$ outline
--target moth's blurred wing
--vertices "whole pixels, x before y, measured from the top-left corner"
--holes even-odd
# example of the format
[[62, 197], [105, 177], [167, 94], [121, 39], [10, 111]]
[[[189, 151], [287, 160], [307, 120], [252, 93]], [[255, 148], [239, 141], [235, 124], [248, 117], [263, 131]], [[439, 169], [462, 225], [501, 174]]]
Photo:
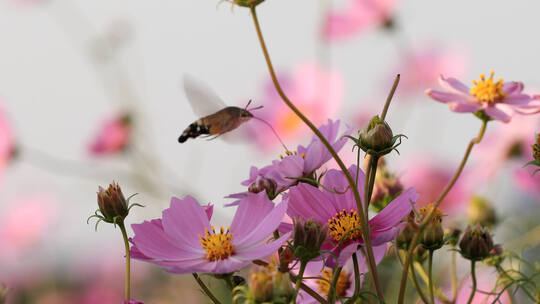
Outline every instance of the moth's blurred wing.
[[196, 79], [192, 76], [187, 74], [183, 76], [183, 83], [184, 89], [187, 99], [191, 106], [194, 112], [197, 116], [202, 117], [215, 113], [220, 110], [226, 107], [225, 102], [208, 86], [200, 81]]

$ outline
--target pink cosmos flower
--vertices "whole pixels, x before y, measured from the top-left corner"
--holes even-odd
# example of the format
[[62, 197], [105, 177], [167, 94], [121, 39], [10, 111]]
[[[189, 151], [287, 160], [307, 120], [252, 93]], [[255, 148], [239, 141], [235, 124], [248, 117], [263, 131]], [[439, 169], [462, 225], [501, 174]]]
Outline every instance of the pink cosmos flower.
[[13, 135], [5, 114], [2, 108], [0, 106], [0, 169], [3, 169], [9, 161], [13, 155], [14, 150]]
[[0, 250], [0, 261], [4, 263], [20, 258], [22, 254], [31, 248], [44, 238], [57, 216], [57, 206], [51, 199], [40, 196], [32, 196], [17, 199], [0, 213], [0, 242], [2, 245], [2, 250]]
[[91, 154], [96, 155], [109, 155], [124, 151], [128, 145], [131, 137], [132, 129], [129, 115], [123, 114], [114, 117], [104, 122], [104, 123], [89, 147]]
[[426, 90], [427, 95], [436, 100], [448, 104], [451, 111], [462, 113], [470, 113], [480, 111], [484, 111], [490, 118], [508, 123], [516, 112], [522, 114], [531, 114], [540, 112], [540, 95], [535, 95], [531, 96], [523, 93], [523, 84], [520, 82], [504, 82], [501, 78], [495, 83], [493, 77], [495, 72], [491, 71], [488, 79], [481, 73], [479, 81], [473, 81], [474, 86], [470, 88], [455, 78], [445, 78], [440, 75], [439, 82], [440, 86], [447, 91], [441, 91], [430, 89]]
[[[314, 135], [311, 141], [307, 147], [299, 145], [296, 152], [287, 151], [286, 155], [282, 155], [280, 160], [274, 160], [272, 164], [259, 169], [255, 167], [251, 167], [249, 179], [242, 182], [242, 185], [247, 186], [254, 184], [259, 179], [264, 178], [273, 181], [275, 184], [274, 196], [286, 190], [297, 182], [296, 178], [310, 176], [331, 158], [331, 155], [318, 137]], [[334, 121], [328, 120], [328, 123], [320, 127], [319, 130], [332, 146], [337, 153], [344, 146], [347, 141], [346, 135], [350, 135], [353, 129], [349, 128], [338, 137], [340, 121]], [[226, 196], [229, 198], [241, 198], [246, 196], [248, 192], [243, 192]], [[237, 205], [239, 201], [236, 201], [226, 206]]]
[[511, 122], [494, 130], [487, 134], [480, 144], [473, 150], [473, 156], [475, 156], [477, 163], [474, 168], [475, 174], [482, 180], [493, 178], [498, 171], [511, 159], [516, 159], [522, 165], [528, 161], [532, 160], [532, 145], [534, 141], [534, 136], [540, 129], [540, 117], [536, 116], [527, 116]]
[[211, 272], [216, 274], [231, 273], [250, 264], [252, 260], [266, 257], [278, 249], [288, 237], [290, 233], [285, 234], [276, 241], [266, 243], [267, 238], [278, 226], [286, 211], [287, 203], [282, 203], [275, 206], [267, 197], [265, 193], [248, 195], [240, 201], [237, 211], [230, 227], [216, 230], [210, 224], [213, 209], [211, 205], [204, 207], [199, 205], [193, 197], [187, 195], [184, 199], [172, 198], [170, 208], [163, 210], [163, 218], [132, 225], [135, 235], [131, 241], [132, 245], [131, 252], [134, 258], [149, 262], [167, 268], [167, 272], [176, 273]]
[[326, 21], [323, 27], [323, 37], [327, 39], [335, 39], [346, 38], [351, 36], [368, 28], [387, 24], [391, 22], [393, 10], [396, 4], [396, 0], [348, 0], [347, 6], [339, 11], [333, 11], [328, 14]]
[[[277, 75], [280, 83], [285, 93], [306, 116], [316, 125], [324, 123], [327, 118], [335, 115], [339, 109], [343, 96], [343, 79], [338, 72], [326, 69], [314, 62], [306, 62], [296, 66], [290, 75]], [[276, 91], [272, 81], [268, 78], [264, 85], [264, 96], [258, 101], [265, 107], [256, 111], [255, 115], [271, 124], [284, 141], [294, 141], [306, 135], [310, 130], [286, 105]], [[264, 151], [270, 151], [280, 144], [278, 140], [268, 135], [269, 131], [266, 125], [255, 121], [249, 125], [248, 131], [258, 147]]]
[[[486, 294], [493, 292], [493, 287], [495, 286], [497, 277], [496, 273], [494, 271], [485, 269], [486, 270], [477, 271], [477, 290], [473, 299], [472, 304], [476, 304], [493, 303], [497, 295], [492, 295]], [[455, 303], [458, 304], [467, 303], [471, 293], [472, 289], [472, 281], [470, 277], [461, 285], [461, 287], [458, 292]], [[506, 294], [502, 294], [497, 303], [505, 304], [509, 303], [508, 299]], [[502, 289], [497, 289], [498, 293]]]
[[414, 49], [405, 52], [401, 58], [401, 61], [393, 71], [390, 77], [386, 77], [387, 80], [393, 80], [393, 76], [398, 73], [401, 74], [401, 79], [397, 90], [398, 94], [403, 93], [406, 95], [417, 94], [423, 91], [426, 87], [430, 87], [436, 84], [440, 74], [461, 76], [464, 72], [466, 63], [465, 56], [457, 51], [438, 48], [432, 45], [429, 45], [422, 48]]
[[[311, 279], [304, 279], [303, 281], [307, 286], [316, 291], [324, 298], [328, 298], [329, 286], [330, 284], [327, 282], [332, 280], [333, 269], [325, 267], [323, 260], [317, 260], [308, 262], [303, 277]], [[339, 297], [351, 297], [354, 292], [354, 286], [355, 282], [354, 273], [354, 266], [351, 258], [344, 265], [336, 286], [336, 295]], [[384, 257], [386, 252], [386, 245], [374, 247], [374, 255], [376, 264], [379, 264]], [[320, 303], [308, 294], [301, 290], [298, 297], [298, 303], [309, 304]], [[364, 274], [368, 273], [368, 267], [362, 255], [358, 255], [360, 279], [362, 283]], [[293, 273], [297, 274], [299, 265], [292, 269]], [[328, 281], [313, 279], [315, 277], [320, 277]]]
[[[355, 200], [346, 178], [342, 171], [332, 169], [325, 174], [323, 184], [328, 189], [334, 189], [345, 194], [332, 193], [317, 188], [306, 183], [302, 183], [292, 188], [285, 199], [289, 205], [287, 212], [290, 218], [300, 218], [307, 219], [312, 218], [322, 224], [329, 223], [328, 241], [323, 244], [322, 250], [332, 251], [338, 257], [337, 265], [341, 266], [357, 251], [357, 247], [364, 244], [359, 225], [358, 212]], [[400, 221], [407, 216], [412, 209], [412, 204], [419, 198], [414, 188], [409, 188], [401, 194], [369, 221], [373, 248], [381, 246], [393, 239], [399, 228]], [[359, 169], [358, 188], [361, 196], [363, 196], [364, 180], [364, 173]], [[337, 262], [329, 255], [326, 262], [328, 266], [333, 266]], [[348, 169], [352, 176], [356, 176], [356, 166], [354, 165]], [[282, 224], [280, 228], [284, 230], [292, 229], [291, 224]]]
[[[443, 166], [444, 162], [434, 160], [429, 157], [419, 157], [419, 158], [407, 161], [404, 169], [404, 173], [399, 179], [405, 187], [415, 187], [421, 197], [416, 201], [418, 208], [426, 206], [436, 200], [450, 181], [455, 171], [454, 167]], [[469, 171], [465, 170], [450, 191], [439, 207], [444, 214], [457, 214], [468, 200], [471, 194], [472, 188], [470, 181], [471, 179]]]

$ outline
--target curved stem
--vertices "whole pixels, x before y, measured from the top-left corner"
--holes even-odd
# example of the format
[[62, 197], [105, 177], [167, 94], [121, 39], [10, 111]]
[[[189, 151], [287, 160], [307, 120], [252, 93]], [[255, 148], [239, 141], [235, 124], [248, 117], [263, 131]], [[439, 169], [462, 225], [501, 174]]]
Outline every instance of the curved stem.
[[[257, 16], [255, 6], [250, 7], [251, 14], [264, 57], [266, 61], [269, 72], [276, 90], [281, 98], [294, 113], [311, 129], [320, 140], [335, 160], [338, 165], [343, 172], [353, 192], [356, 202], [358, 210], [362, 210], [362, 201], [358, 190], [351, 175], [342, 161], [328, 141], [310, 120], [304, 115], [296, 107], [286, 96], [279, 83], [272, 64], [262, 33]], [[374, 256], [370, 238], [368, 234], [368, 225], [364, 217], [359, 216], [360, 223], [368, 257], [368, 267], [371, 275], [376, 286], [378, 297], [383, 300], [382, 290], [378, 278]]]
[[330, 287], [328, 297], [328, 302], [331, 304], [335, 303], [336, 297], [336, 286], [341, 273], [342, 267], [338, 267], [333, 269], [332, 277], [332, 281]]
[[411, 277], [411, 278], [416, 289], [418, 294], [424, 303], [429, 303], [427, 298], [421, 288], [418, 282], [416, 275], [416, 273], [412, 264], [410, 265]]
[[476, 280], [475, 267], [475, 262], [473, 259], [471, 262], [471, 270], [472, 284], [472, 289], [471, 294], [468, 300], [467, 304], [468, 304], [472, 303], [476, 290], [477, 284]]
[[221, 304], [221, 302], [215, 297], [204, 283], [200, 278], [197, 273], [192, 273], [192, 274], [194, 278], [201, 288], [206, 295], [211, 299], [214, 304]]
[[488, 120], [482, 120], [482, 124], [478, 135], [470, 141], [462, 160], [453, 177], [436, 201], [433, 206], [420, 224], [418, 232], [414, 236], [412, 240], [406, 257], [401, 279], [398, 300], [398, 304], [403, 304], [407, 279], [407, 274], [409, 266], [411, 262], [414, 248], [415, 248], [421, 233], [431, 218], [434, 212], [452, 188], [461, 174], [475, 144], [480, 143], [485, 133]]
[[307, 263], [305, 262], [301, 262], [300, 265], [299, 273], [298, 273], [296, 282], [295, 287], [295, 289], [292, 303], [296, 303], [296, 301], [302, 281], [303, 276]]
[[451, 272], [452, 296], [452, 300], [454, 303], [457, 297], [457, 278], [456, 256], [456, 252], [454, 249], [451, 254]]
[[354, 268], [355, 282], [354, 296], [353, 297], [354, 299], [357, 295], [358, 296], [360, 289], [360, 279], [359, 266], [357, 256], [355, 252], [352, 256]]
[[433, 254], [434, 250], [430, 249], [429, 251], [428, 262], [428, 282], [430, 294], [430, 303], [435, 304], [434, 297], [434, 292], [432, 271], [433, 261]]
[[125, 299], [128, 303], [130, 299], [130, 256], [129, 243], [125, 227], [123, 221], [122, 222], [118, 224], [122, 233], [123, 238], [125, 247], [126, 262], [125, 277], [126, 275], [125, 282]]

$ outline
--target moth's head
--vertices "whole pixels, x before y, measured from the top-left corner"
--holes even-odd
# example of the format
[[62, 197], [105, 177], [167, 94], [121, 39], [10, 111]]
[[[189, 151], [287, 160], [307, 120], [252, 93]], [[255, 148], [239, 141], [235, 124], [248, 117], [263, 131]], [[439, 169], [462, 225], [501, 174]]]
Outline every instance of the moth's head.
[[240, 118], [242, 121], [246, 121], [252, 118], [253, 116], [253, 114], [249, 111], [245, 109], [241, 109], [240, 114]]

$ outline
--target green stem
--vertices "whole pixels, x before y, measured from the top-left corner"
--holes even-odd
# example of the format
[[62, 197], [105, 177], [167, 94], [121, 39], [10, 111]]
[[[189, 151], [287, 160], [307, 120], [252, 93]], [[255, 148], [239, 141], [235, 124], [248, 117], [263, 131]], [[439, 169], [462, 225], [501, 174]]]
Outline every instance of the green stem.
[[129, 243], [125, 227], [123, 221], [122, 222], [118, 224], [122, 233], [123, 238], [125, 247], [126, 262], [125, 277], [126, 275], [125, 282], [125, 299], [128, 303], [131, 298], [130, 297], [130, 256]]
[[457, 297], [457, 276], [456, 257], [456, 252], [454, 249], [451, 254], [451, 272], [452, 292], [452, 300], [454, 303]]
[[468, 304], [472, 303], [476, 290], [477, 284], [476, 280], [475, 267], [475, 262], [473, 259], [471, 262], [471, 270], [472, 284], [472, 289], [471, 294], [468, 300], [467, 304]]
[[303, 275], [307, 264], [306, 262], [301, 262], [299, 272], [296, 279], [295, 289], [292, 303], [296, 303], [296, 301], [302, 282]]
[[221, 302], [215, 297], [204, 283], [200, 278], [197, 273], [192, 273], [192, 274], [194, 278], [201, 288], [206, 295], [211, 299], [214, 304], [221, 304]]
[[352, 258], [354, 266], [355, 284], [353, 296], [346, 300], [344, 304], [348, 304], [355, 303], [355, 302], [359, 295], [360, 287], [360, 275], [358, 261], [356, 253], [353, 253]]
[[336, 297], [336, 286], [338, 282], [342, 268], [343, 267], [338, 267], [333, 269], [332, 280], [329, 291], [328, 298], [328, 303], [332, 304], [335, 303]]
[[[320, 140], [335, 160], [338, 165], [343, 172], [353, 192], [358, 210], [362, 210], [362, 201], [358, 190], [351, 175], [343, 162], [328, 141], [310, 120], [303, 114], [299, 110], [288, 98], [285, 94], [280, 85], [274, 70], [262, 33], [257, 16], [255, 6], [251, 6], [250, 9], [257, 34], [263, 54], [265, 58], [270, 75], [277, 92], [285, 103], [315, 134]], [[383, 300], [382, 289], [378, 279], [376, 266], [371, 243], [368, 233], [368, 225], [364, 217], [359, 216], [360, 223], [368, 257], [367, 262], [370, 273], [376, 286], [378, 297]]]
[[434, 250], [430, 249], [429, 248], [428, 263], [428, 282], [430, 293], [430, 303], [435, 304], [434, 297], [434, 288], [432, 272], [433, 264], [433, 254]]
[[416, 273], [412, 264], [410, 265], [411, 277], [411, 278], [416, 289], [418, 294], [424, 303], [429, 303], [427, 298], [421, 288], [418, 282], [416, 275]]
[[368, 167], [366, 170], [366, 178], [364, 186], [364, 213], [366, 216], [366, 220], [368, 220], [368, 213], [371, 196], [374, 187], [378, 161], [378, 156], [368, 155], [369, 160]]
[[407, 272], [412, 259], [413, 251], [417, 244], [421, 233], [431, 218], [434, 212], [452, 188], [461, 174], [475, 144], [480, 143], [485, 133], [488, 120], [482, 120], [481, 128], [477, 136], [470, 141], [462, 160], [453, 177], [439, 197], [435, 202], [433, 206], [420, 224], [418, 232], [414, 235], [409, 248], [403, 269], [400, 285], [398, 300], [398, 304], [403, 304], [404, 302], [405, 291], [407, 280]]

